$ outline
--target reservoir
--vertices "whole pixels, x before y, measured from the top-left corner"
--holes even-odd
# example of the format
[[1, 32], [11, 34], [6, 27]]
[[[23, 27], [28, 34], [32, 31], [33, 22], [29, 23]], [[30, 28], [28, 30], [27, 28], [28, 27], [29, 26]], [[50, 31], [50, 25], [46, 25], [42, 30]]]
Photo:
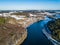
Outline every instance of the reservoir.
[[38, 22], [34, 23], [28, 27], [27, 28], [27, 33], [28, 31], [27, 39], [20, 45], [53, 45], [47, 38], [43, 33], [42, 30], [44, 28], [44, 24], [46, 24], [50, 19], [46, 17], [46, 19]]

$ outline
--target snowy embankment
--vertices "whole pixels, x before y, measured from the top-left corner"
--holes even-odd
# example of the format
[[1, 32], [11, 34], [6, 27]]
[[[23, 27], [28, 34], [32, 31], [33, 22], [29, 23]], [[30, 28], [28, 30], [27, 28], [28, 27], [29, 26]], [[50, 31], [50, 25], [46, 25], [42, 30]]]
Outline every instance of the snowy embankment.
[[59, 42], [52, 38], [52, 37], [44, 28], [42, 31], [43, 33], [48, 39], [49, 40], [55, 45], [60, 45], [60, 42]]

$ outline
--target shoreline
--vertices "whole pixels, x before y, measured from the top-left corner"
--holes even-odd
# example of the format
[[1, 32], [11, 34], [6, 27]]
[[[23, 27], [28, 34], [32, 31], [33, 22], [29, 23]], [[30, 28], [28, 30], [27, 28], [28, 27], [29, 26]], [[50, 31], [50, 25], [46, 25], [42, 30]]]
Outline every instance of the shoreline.
[[59, 42], [52, 37], [51, 32], [49, 32], [49, 29], [47, 25], [46, 27], [47, 24], [48, 26], [48, 23], [45, 25], [45, 27], [42, 31], [43, 33], [48, 39], [49, 40], [55, 45], [60, 45], [60, 42]]
[[48, 39], [49, 40], [55, 45], [58, 45], [56, 44], [60, 45], [60, 43], [56, 41], [56, 40], [51, 37], [51, 35], [46, 32], [44, 28], [42, 31], [43, 33]]
[[21, 45], [23, 42], [27, 37], [27, 29], [24, 34], [22, 36], [17, 42], [16, 45]]
[[[25, 28], [25, 31], [24, 34], [22, 35], [22, 37], [19, 38], [18, 40], [16, 40], [16, 42], [14, 44], [11, 45], [19, 45], [23, 43], [25, 39], [27, 38], [27, 33], [28, 33], [26, 28], [33, 24], [33, 23], [38, 22], [38, 19], [37, 18], [28, 18], [28, 20], [25, 21], [26, 23], [25, 23], [22, 25], [24, 29]], [[39, 19], [39, 20], [43, 20], [43, 19]], [[14, 23], [14, 22], [12, 24]], [[13, 21], [13, 20], [12, 20]], [[11, 22], [10, 22], [11, 23]]]

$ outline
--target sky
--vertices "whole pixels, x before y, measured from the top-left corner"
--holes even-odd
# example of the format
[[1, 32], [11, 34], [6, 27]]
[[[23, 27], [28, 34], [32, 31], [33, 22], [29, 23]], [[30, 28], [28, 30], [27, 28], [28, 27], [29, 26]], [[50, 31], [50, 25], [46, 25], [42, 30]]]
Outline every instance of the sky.
[[60, 10], [60, 0], [0, 0], [0, 10]]

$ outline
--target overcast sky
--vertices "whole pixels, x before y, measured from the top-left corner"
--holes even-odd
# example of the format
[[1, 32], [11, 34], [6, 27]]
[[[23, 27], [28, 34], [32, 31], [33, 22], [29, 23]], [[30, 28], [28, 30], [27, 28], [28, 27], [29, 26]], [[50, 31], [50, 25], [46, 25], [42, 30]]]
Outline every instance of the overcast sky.
[[44, 10], [42, 9], [48, 10], [46, 9], [56, 10], [60, 10], [60, 0], [0, 0], [0, 10], [33, 10], [31, 9], [35, 10], [33, 9], [40, 10]]

